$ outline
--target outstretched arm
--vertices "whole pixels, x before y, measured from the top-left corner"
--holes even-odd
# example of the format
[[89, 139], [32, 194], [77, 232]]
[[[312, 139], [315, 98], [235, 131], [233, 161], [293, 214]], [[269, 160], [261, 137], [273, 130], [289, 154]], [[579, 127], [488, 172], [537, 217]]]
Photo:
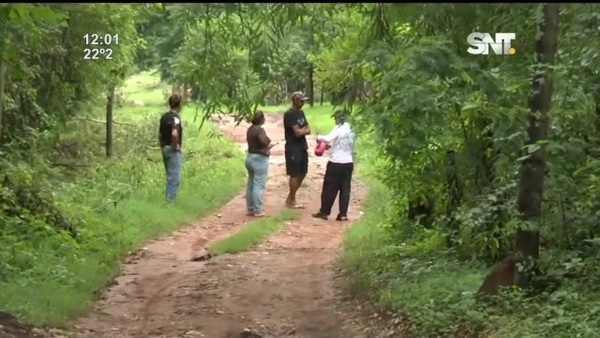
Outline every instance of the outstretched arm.
[[339, 129], [337, 126], [333, 128], [333, 129], [329, 134], [325, 135], [319, 135], [317, 136], [317, 140], [323, 141], [329, 143], [330, 143], [336, 139], [339, 135]]

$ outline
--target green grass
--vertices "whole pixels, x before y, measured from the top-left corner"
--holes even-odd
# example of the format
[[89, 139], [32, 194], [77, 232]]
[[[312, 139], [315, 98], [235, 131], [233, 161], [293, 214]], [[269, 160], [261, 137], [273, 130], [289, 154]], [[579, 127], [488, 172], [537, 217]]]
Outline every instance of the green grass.
[[[144, 101], [145, 107], [134, 107], [130, 102], [115, 111], [115, 120], [122, 123], [136, 124], [135, 127], [116, 125], [115, 146], [117, 153], [114, 159], [107, 160], [96, 156], [85, 157], [91, 167], [85, 173], [59, 180], [43, 182], [54, 193], [56, 206], [70, 219], [77, 221], [80, 238], [78, 243], [66, 235], [53, 231], [38, 220], [31, 220], [27, 229], [34, 229], [23, 235], [1, 235], [4, 248], [0, 250], [0, 309], [15, 314], [29, 323], [59, 325], [85, 311], [98, 290], [102, 288], [118, 273], [120, 260], [144, 241], [175, 229], [214, 210], [235, 195], [243, 185], [245, 172], [241, 152], [237, 146], [225, 137], [209, 137], [216, 128], [206, 124], [200, 132], [197, 123], [191, 123], [196, 109], [184, 109], [182, 116], [185, 130], [183, 151], [184, 159], [181, 186], [175, 206], [167, 207], [164, 202], [164, 169], [160, 152], [155, 144], [158, 119], [167, 109], [163, 101], [164, 87], [151, 88], [159, 80], [145, 72], [128, 80], [124, 92], [126, 101], [139, 100]], [[90, 147], [97, 153], [102, 154], [103, 124], [80, 124], [62, 139], [82, 142], [81, 146]], [[32, 167], [30, 175], [34, 177], [39, 170]]]
[[125, 96], [125, 99], [129, 101], [139, 101], [143, 102], [145, 106], [165, 106], [166, 101], [164, 97], [164, 92], [170, 93], [168, 86], [162, 85], [158, 76], [153, 74], [150, 70], [146, 72], [143, 72], [126, 80], [125, 84], [122, 91]]
[[227, 254], [231, 254], [243, 252], [260, 243], [266, 239], [272, 234], [282, 228], [285, 222], [296, 218], [298, 213], [294, 210], [288, 209], [284, 209], [274, 216], [257, 219], [246, 224], [241, 230], [230, 236], [222, 239], [214, 243], [211, 248], [211, 253], [216, 255]]

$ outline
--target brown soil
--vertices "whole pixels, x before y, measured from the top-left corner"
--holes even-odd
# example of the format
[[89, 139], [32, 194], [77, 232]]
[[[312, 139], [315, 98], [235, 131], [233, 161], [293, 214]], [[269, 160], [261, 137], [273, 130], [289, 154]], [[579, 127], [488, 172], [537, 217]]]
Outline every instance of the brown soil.
[[[166, 338], [185, 337], [225, 338], [232, 337], [362, 338], [384, 336], [369, 334], [356, 318], [348, 302], [341, 301], [335, 275], [335, 262], [342, 243], [343, 233], [350, 223], [312, 219], [310, 215], [319, 209], [321, 187], [326, 159], [311, 155], [309, 173], [298, 195], [298, 201], [308, 207], [300, 211], [297, 220], [286, 223], [285, 227], [261, 245], [241, 254], [220, 256], [204, 262], [191, 262], [191, 258], [214, 240], [235, 232], [251, 219], [246, 215], [244, 192], [232, 199], [216, 213], [170, 235], [150, 243], [123, 263], [122, 274], [95, 305], [88, 315], [76, 321], [67, 337], [162, 337]], [[269, 179], [267, 186], [265, 210], [266, 214], [274, 214], [283, 208], [287, 190], [283, 153], [283, 128], [281, 115], [267, 115], [266, 130], [271, 139], [280, 142], [272, 151]], [[354, 221], [362, 214], [361, 205], [366, 193], [366, 186], [354, 180], [351, 209], [348, 217]], [[246, 124], [237, 126], [228, 118], [218, 123], [223, 131], [241, 144], [245, 138]], [[260, 335], [242, 333], [245, 328]], [[334, 216], [337, 211], [337, 202], [334, 207]], [[396, 336], [390, 332], [386, 336]]]

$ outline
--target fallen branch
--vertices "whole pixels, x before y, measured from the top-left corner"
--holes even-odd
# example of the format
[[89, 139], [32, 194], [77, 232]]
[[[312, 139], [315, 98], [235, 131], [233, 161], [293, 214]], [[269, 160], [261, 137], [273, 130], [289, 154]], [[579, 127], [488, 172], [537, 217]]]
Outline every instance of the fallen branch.
[[[82, 121], [93, 122], [97, 123], [106, 124], [106, 121], [99, 120], [95, 119], [85, 118], [75, 118], [72, 120], [78, 120]], [[132, 124], [119, 122], [113, 121], [114, 124], [120, 125], [133, 126], [135, 127], [137, 125]]]
[[110, 200], [93, 209], [94, 211], [98, 211], [106, 207], [111, 204], [116, 208], [118, 203], [118, 201], [114, 200]]
[[51, 162], [53, 163], [49, 163], [53, 166], [71, 167], [90, 167], [90, 165], [88, 164], [69, 163], [53, 162]]

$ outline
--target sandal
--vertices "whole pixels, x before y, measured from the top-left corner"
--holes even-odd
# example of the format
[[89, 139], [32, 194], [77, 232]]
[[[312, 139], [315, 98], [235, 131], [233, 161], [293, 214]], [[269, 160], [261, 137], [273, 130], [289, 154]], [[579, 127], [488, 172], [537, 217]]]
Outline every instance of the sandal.
[[339, 215], [336, 217], [336, 221], [347, 221], [349, 220], [347, 216], [342, 216]]
[[263, 213], [261, 212], [259, 213], [253, 213], [252, 216], [255, 217], [263, 217], [267, 216]]
[[313, 216], [312, 217], [321, 219], [326, 220], [328, 219], [328, 216], [319, 212], [311, 215]]
[[304, 206], [300, 204], [295, 204], [293, 205], [287, 204], [286, 207], [292, 209], [305, 209], [305, 206]]

